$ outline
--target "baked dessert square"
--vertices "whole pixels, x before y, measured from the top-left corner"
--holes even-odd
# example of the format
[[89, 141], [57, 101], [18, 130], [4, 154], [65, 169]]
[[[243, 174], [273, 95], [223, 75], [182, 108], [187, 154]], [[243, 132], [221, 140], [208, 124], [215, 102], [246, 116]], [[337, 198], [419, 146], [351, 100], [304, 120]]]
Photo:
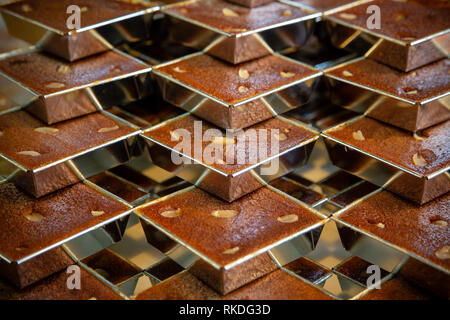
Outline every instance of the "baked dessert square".
[[[28, 111], [48, 124], [52, 124], [77, 117], [97, 111], [102, 108], [124, 104], [140, 98], [143, 94], [136, 83], [141, 83], [142, 87], [146, 76], [150, 70], [149, 66], [117, 51], [110, 51], [85, 59], [71, 63], [42, 52], [32, 50], [17, 53], [0, 60], [0, 72], [2, 77], [6, 77], [15, 84], [15, 89], [11, 92], [3, 92], [4, 96], [12, 93], [11, 100], [21, 100], [20, 106], [25, 106]], [[23, 95], [30, 98], [24, 100]]]
[[[17, 288], [24, 288], [66, 268], [74, 263], [71, 257], [60, 247], [56, 248], [43, 253], [29, 260], [19, 264], [0, 259], [0, 278], [4, 280], [9, 284]], [[1, 299], [1, 292], [0, 294], [0, 301]]]
[[260, 254], [287, 239], [303, 234], [324, 223], [324, 217], [301, 204], [292, 200], [281, 194], [266, 187], [258, 190], [236, 201], [229, 203], [212, 196], [197, 188], [191, 187], [139, 207], [136, 211], [140, 218], [185, 246], [217, 269], [229, 270], [252, 258], [256, 254]]
[[[179, 60], [158, 66], [153, 69], [165, 100], [225, 129], [241, 129], [305, 104], [309, 99], [313, 91], [313, 85], [320, 72], [308, 66], [275, 54], [238, 65], [233, 65], [201, 53], [185, 57]], [[220, 74], [220, 79], [216, 76]]]
[[154, 164], [228, 201], [232, 201], [263, 186], [265, 183], [293, 170], [306, 162], [317, 137], [314, 132], [298, 123], [289, 121], [280, 117], [270, 119], [238, 132], [225, 132], [193, 116], [186, 114], [147, 130], [142, 136], [147, 142], [151, 159]]
[[415, 134], [410, 133], [390, 126], [369, 118], [359, 117], [324, 132], [329, 153], [333, 163], [339, 167], [373, 183], [386, 188], [417, 203], [422, 204], [444, 194], [450, 190], [450, 182], [447, 171], [450, 161], [448, 139], [450, 127], [449, 121], [439, 124]]
[[253, 8], [249, 8], [222, 0], [208, 0], [204, 1], [192, 0], [163, 7], [162, 12], [168, 16], [169, 26], [169, 38], [173, 41], [208, 53], [233, 64], [237, 64], [252, 60], [289, 47], [299, 46], [307, 41], [314, 25], [314, 19], [321, 14], [278, 2], [273, 2]]
[[406, 130], [413, 132], [424, 129], [450, 119], [450, 112], [448, 108], [448, 95], [450, 91], [450, 59], [441, 60], [407, 73], [397, 71], [370, 59], [358, 59], [327, 70], [326, 75], [330, 89], [331, 98], [336, 104], [360, 112], [364, 111], [367, 116]]
[[319, 289], [281, 270], [277, 270], [247, 285], [224, 296], [221, 296], [207, 286], [187, 271], [176, 275], [136, 296], [136, 300], [217, 300], [221, 299], [226, 300], [331, 300], [334, 298]]
[[[25, 0], [10, 2], [0, 7], [0, 11], [11, 35], [15, 37], [26, 41], [32, 44], [37, 44], [46, 51], [70, 61], [75, 61], [102, 52], [126, 42], [134, 42], [148, 38], [150, 32], [152, 13], [159, 9], [156, 3], [128, 0], [80, 0], [75, 4], [78, 8], [68, 11], [74, 3], [69, 0]], [[74, 13], [79, 15], [79, 20], [73, 18]], [[75, 23], [79, 22], [79, 27]]]
[[[372, 59], [376, 60], [405, 72], [415, 69], [448, 56], [450, 48], [449, 44], [450, 32], [450, 23], [447, 18], [450, 13], [450, 5], [445, 1], [434, 0], [430, 1], [426, 0], [402, 1], [390, 0], [386, 1], [378, 0], [362, 3], [354, 2], [356, 4], [325, 16], [326, 21], [330, 21], [329, 28], [332, 34], [332, 40], [337, 46], [352, 49], [364, 48], [361, 53]], [[371, 28], [369, 22], [376, 25], [376, 20], [370, 19], [373, 13], [366, 10], [370, 6], [377, 6], [380, 10], [382, 21], [378, 28]]]
[[[81, 180], [77, 171], [84, 169], [79, 165], [75, 171], [73, 162], [66, 162], [82, 155], [89, 155], [89, 152], [100, 152], [101, 149], [115, 146], [117, 160], [121, 159], [120, 155], [117, 150], [121, 150], [128, 147], [125, 140], [138, 134], [138, 130], [128, 126], [112, 118], [104, 113], [95, 113], [50, 126], [35, 118], [24, 111], [17, 111], [4, 114], [0, 116], [0, 154], [11, 163], [22, 170], [13, 177], [14, 182], [27, 191], [37, 197], [42, 196]], [[110, 161], [98, 167], [111, 165]]]
[[424, 205], [420, 206], [403, 199], [387, 191], [381, 191], [345, 211], [336, 218], [341, 221], [369, 233], [377, 239], [381, 239], [399, 248], [411, 256], [419, 257], [434, 267], [448, 272], [450, 264], [449, 255], [450, 236], [448, 223], [450, 218], [448, 209], [450, 198], [449, 193]]
[[99, 227], [109, 222], [129, 214], [131, 207], [102, 193], [86, 184], [80, 183], [55, 192], [50, 195], [37, 199], [31, 197], [19, 190], [11, 183], [0, 184], [0, 215], [2, 220], [0, 238], [0, 251], [2, 255], [12, 262], [22, 263], [39, 254], [43, 253], [72, 238], [95, 227]]

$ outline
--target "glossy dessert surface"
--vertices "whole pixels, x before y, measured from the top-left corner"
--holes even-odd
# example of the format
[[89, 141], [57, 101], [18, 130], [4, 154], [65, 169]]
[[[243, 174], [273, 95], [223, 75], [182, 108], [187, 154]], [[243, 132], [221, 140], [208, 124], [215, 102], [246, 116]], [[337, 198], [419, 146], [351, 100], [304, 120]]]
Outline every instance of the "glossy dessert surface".
[[23, 165], [29, 169], [35, 169], [44, 166], [99, 145], [106, 143], [127, 135], [137, 130], [117, 123], [112, 118], [100, 113], [96, 113], [56, 124], [57, 125], [48, 126], [36, 118], [23, 111], [8, 113], [0, 116], [0, 153], [5, 155]]
[[[315, 136], [312, 132], [276, 117], [250, 127], [233, 135], [228, 135], [223, 131], [194, 116], [186, 115], [157, 128], [145, 132], [146, 135], [175, 149], [184, 152], [197, 160], [201, 161], [227, 173], [232, 174], [272, 156], [287, 150]], [[201, 123], [202, 135], [201, 144], [195, 138], [195, 132]], [[187, 139], [189, 133], [191, 140], [183, 142], [183, 132]], [[265, 155], [261, 150], [266, 150]], [[215, 129], [217, 133], [210, 130]], [[207, 132], [211, 134], [209, 138]]]
[[213, 97], [229, 104], [234, 104], [251, 98], [258, 95], [302, 79], [313, 75], [318, 72], [312, 68], [299, 64], [276, 55], [271, 55], [237, 65], [232, 65], [228, 63], [204, 54], [199, 54], [186, 59], [156, 68], [155, 69]]
[[249, 8], [221, 0], [203, 0], [201, 1], [187, 1], [165, 9], [164, 11], [178, 15], [196, 21], [223, 31], [228, 33], [235, 34], [255, 30], [266, 27], [308, 16], [308, 13], [298, 8], [276, 2], [274, 2], [254, 8]]
[[449, 254], [450, 246], [450, 228], [448, 224], [450, 221], [450, 194], [445, 195], [422, 206], [418, 206], [387, 191], [382, 191], [357, 205], [339, 216], [339, 219], [373, 234], [378, 237], [418, 255], [447, 269], [450, 269], [450, 258]]
[[284, 266], [284, 268], [291, 271], [305, 279], [311, 282], [315, 282], [317, 281], [326, 275], [330, 273], [330, 271], [319, 265], [313, 261], [303, 257], [301, 257], [291, 262]]
[[128, 210], [127, 206], [101, 194], [95, 190], [81, 183], [63, 189], [38, 199], [32, 198], [18, 189], [11, 183], [0, 184], [0, 218], [2, 222], [0, 226], [0, 251], [12, 259], [18, 260], [77, 233], [113, 217]]
[[321, 221], [322, 219], [304, 207], [267, 188], [262, 188], [231, 203], [218, 199], [199, 189], [192, 189], [150, 204], [136, 211], [145, 216], [211, 259], [224, 266], [270, 245], [289, 236], [297, 233]]
[[[416, 102], [421, 102], [439, 96], [448, 92], [450, 88], [450, 60], [446, 58], [409, 72], [401, 72], [370, 59], [364, 59], [332, 69], [327, 73], [352, 82], [399, 97], [407, 99]], [[397, 106], [402, 106], [400, 100]], [[408, 107], [407, 103], [404, 107]]]
[[[347, 260], [343, 263], [338, 266], [335, 270], [362, 284], [365, 287], [369, 278], [371, 277], [372, 273], [368, 268], [373, 265], [373, 264], [358, 257], [354, 256]], [[386, 270], [380, 268], [380, 279], [382, 279], [389, 274]]]
[[346, 125], [338, 127], [334, 130], [328, 131], [327, 134], [342, 141], [381, 158], [394, 163], [423, 175], [427, 175], [449, 166], [450, 162], [450, 126], [450, 120], [434, 126], [414, 135], [408, 132], [377, 121], [369, 118], [363, 118]]
[[110, 20], [119, 18], [146, 10], [157, 5], [153, 3], [143, 1], [125, 0], [77, 0], [75, 3], [71, 0], [48, 0], [44, 1], [36, 0], [23, 0], [2, 6], [3, 8], [14, 13], [55, 29], [64, 32], [73, 31], [67, 27], [67, 21], [68, 15], [66, 11], [69, 6], [75, 4], [81, 8], [81, 12], [80, 27], [82, 28], [106, 22]]
[[377, 30], [371, 30], [395, 39], [410, 42], [436, 33], [450, 28], [450, 21], [448, 18], [450, 15], [450, 5], [448, 1], [434, 0], [408, 0], [404, 1], [388, 0], [377, 0], [366, 3], [343, 10], [333, 14], [331, 16], [349, 24], [366, 29], [367, 29], [367, 21], [371, 14], [367, 12], [367, 8], [372, 5], [379, 6], [382, 18], [381, 29]]
[[31, 89], [39, 95], [47, 95], [78, 87], [87, 85], [136, 72], [148, 69], [148, 66], [144, 64], [116, 53], [112, 51], [108, 51], [88, 58], [73, 62], [68, 62], [45, 53], [37, 52], [26, 53], [13, 56], [0, 60], [0, 70], [15, 80]]

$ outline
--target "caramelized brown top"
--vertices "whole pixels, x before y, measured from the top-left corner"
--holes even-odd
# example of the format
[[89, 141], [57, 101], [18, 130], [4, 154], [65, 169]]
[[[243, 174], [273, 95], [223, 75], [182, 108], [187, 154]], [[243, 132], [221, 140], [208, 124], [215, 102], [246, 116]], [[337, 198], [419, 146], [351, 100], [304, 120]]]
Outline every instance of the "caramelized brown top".
[[231, 203], [218, 199], [199, 189], [194, 189], [160, 201], [156, 201], [138, 211], [207, 256], [221, 265], [225, 265], [276, 242], [288, 236], [299, 232], [321, 221], [319, 217], [300, 205], [267, 188], [262, 188]]
[[387, 241], [417, 254], [446, 268], [450, 268], [449, 249], [450, 251], [450, 228], [448, 224], [450, 221], [450, 193], [428, 203], [422, 206], [416, 205], [406, 200], [400, 198], [387, 191], [382, 191], [357, 205], [340, 216], [340, 219], [369, 232]]
[[255, 8], [248, 8], [221, 0], [203, 0], [199, 1], [187, 1], [164, 10], [164, 11], [177, 14], [223, 31], [234, 34], [250, 31], [304, 17], [308, 15], [308, 13], [298, 8], [275, 2]]
[[381, 289], [375, 289], [371, 291], [367, 294], [360, 299], [362, 300], [431, 300], [435, 298], [427, 292], [411, 284], [401, 277], [396, 277], [381, 285]]
[[194, 276], [187, 271], [174, 276], [143, 292], [136, 297], [137, 300], [215, 300], [219, 299], [228, 300], [331, 300], [332, 298], [316, 288], [292, 276], [281, 270], [277, 270], [255, 281], [224, 296], [221, 296], [204, 284]]
[[35, 169], [48, 164], [124, 136], [136, 130], [120, 125], [110, 118], [100, 113], [96, 113], [56, 124], [57, 125], [48, 126], [24, 111], [19, 111], [0, 116], [0, 152], [30, 169]]
[[22, 0], [3, 6], [6, 9], [22, 16], [53, 28], [63, 32], [67, 32], [71, 31], [67, 26], [67, 20], [69, 16], [67, 12], [67, 8], [72, 5], [77, 5], [81, 10], [81, 17], [80, 22], [82, 28], [105, 22], [109, 20], [119, 18], [142, 11], [155, 6], [157, 4], [142, 1], [130, 0], [62, 0]]
[[380, 8], [381, 22], [380, 29], [371, 30], [390, 37], [408, 42], [425, 37], [450, 28], [450, 21], [448, 18], [450, 15], [450, 4], [448, 1], [436, 0], [408, 0], [404, 1], [388, 0], [376, 0], [335, 13], [331, 16], [358, 27], [367, 29], [367, 22], [373, 12], [367, 13], [367, 8], [372, 5], [376, 5]]
[[[332, 74], [341, 78], [384, 92], [416, 102], [420, 102], [440, 95], [449, 91], [450, 75], [450, 59], [444, 59], [409, 72], [401, 72], [369, 59], [363, 59], [332, 70], [326, 73]], [[397, 106], [411, 107], [400, 101], [399, 101]]]
[[155, 69], [197, 89], [229, 104], [235, 104], [239, 102], [299, 80], [312, 75], [317, 72], [313, 69], [275, 55], [271, 55], [237, 65], [233, 65], [209, 56], [205, 54], [201, 54], [173, 63]]
[[80, 273], [81, 277], [80, 282], [81, 286], [81, 290], [70, 290], [67, 285], [68, 278], [70, 275], [64, 270], [49, 277], [31, 286], [21, 290], [15, 290], [10, 294], [9, 299], [14, 300], [124, 300], [121, 297], [95, 277], [83, 269], [82, 268]]
[[41, 198], [37, 199], [31, 197], [19, 190], [11, 182], [0, 185], [0, 228], [0, 252], [4, 253], [11, 258], [17, 260], [90, 227], [126, 211], [128, 207], [110, 198], [103, 195], [81, 183], [63, 189]]
[[414, 136], [410, 133], [382, 123], [369, 118], [363, 118], [337, 130], [328, 132], [329, 135], [381, 158], [390, 161], [424, 175], [426, 175], [448, 166], [450, 161], [450, 121], [445, 122], [434, 126]]
[[81, 86], [87, 85], [117, 77], [122, 76], [148, 68], [147, 65], [125, 57], [112, 51], [107, 52], [74, 62], [68, 62], [44, 53], [33, 52], [14, 56], [0, 60], [0, 70], [19, 82], [41, 95], [46, 95]]
[[[262, 161], [268, 157], [278, 154], [307, 140], [315, 136], [313, 133], [303, 128], [282, 120], [275, 118], [270, 119], [245, 129], [227, 137], [224, 131], [217, 128], [191, 115], [187, 115], [165, 125], [146, 132], [144, 133], [152, 138], [189, 155], [202, 162], [231, 174], [239, 171], [255, 163]], [[202, 137], [196, 139], [195, 134], [196, 122], [198, 127], [201, 126]], [[209, 137], [205, 132], [211, 129], [218, 130]], [[183, 142], [183, 138], [182, 134], [185, 129], [184, 136], [191, 141]], [[259, 150], [266, 149], [266, 156]], [[198, 139], [202, 139], [201, 143], [195, 144]], [[228, 140], [221, 140], [216, 138], [221, 137]], [[277, 143], [280, 148], [275, 148]]]

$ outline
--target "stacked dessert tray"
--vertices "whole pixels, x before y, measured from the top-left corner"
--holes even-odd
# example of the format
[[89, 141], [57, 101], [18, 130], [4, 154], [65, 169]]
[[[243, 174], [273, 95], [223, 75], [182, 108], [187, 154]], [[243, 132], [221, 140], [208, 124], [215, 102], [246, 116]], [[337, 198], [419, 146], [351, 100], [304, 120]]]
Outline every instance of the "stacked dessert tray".
[[[0, 299], [149, 300], [261, 299], [294, 300], [360, 299], [364, 300], [445, 299], [450, 298], [450, 59], [450, 3], [438, 0], [285, 0], [197, 0], [161, 2], [122, 0], [2, 0], [0, 37]], [[380, 29], [368, 26], [369, 7], [381, 10]], [[80, 15], [80, 25], [74, 29], [67, 23], [71, 4], [77, 6], [72, 13]], [[79, 286], [71, 286], [69, 279], [77, 275]]]

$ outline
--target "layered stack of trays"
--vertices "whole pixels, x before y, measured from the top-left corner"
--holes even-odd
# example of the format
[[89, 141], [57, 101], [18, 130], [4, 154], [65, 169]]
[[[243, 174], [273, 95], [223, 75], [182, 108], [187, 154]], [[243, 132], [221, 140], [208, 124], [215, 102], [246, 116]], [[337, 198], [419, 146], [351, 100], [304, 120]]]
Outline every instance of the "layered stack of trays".
[[[450, 63], [448, 58], [450, 34], [450, 5], [444, 1], [401, 0], [208, 0], [168, 1], [158, 4], [143, 0], [6, 0], [0, 6], [4, 24], [0, 26], [0, 299], [154, 300], [165, 299], [275, 299], [298, 300], [359, 299], [363, 300], [450, 298], [449, 168], [450, 158]], [[372, 11], [380, 10], [381, 23], [378, 29]]]
[[[450, 109], [450, 62], [448, 58], [450, 37], [449, 4], [442, 1], [367, 1], [329, 14], [326, 18], [333, 43], [341, 48], [349, 48], [360, 51], [364, 56], [327, 69], [325, 75], [332, 101], [338, 105], [363, 114], [322, 132], [331, 160], [336, 166], [381, 188], [332, 216], [338, 227], [344, 247], [361, 255], [361, 244], [371, 242], [395, 249], [404, 254], [392, 259], [391, 263], [396, 260], [401, 274], [407, 275], [417, 284], [447, 299], [450, 293], [449, 282], [450, 266], [449, 203], [450, 179]], [[381, 29], [369, 28], [367, 20], [370, 5], [381, 11]], [[392, 282], [389, 286], [390, 294], [395, 298], [395, 290], [403, 291], [402, 284]], [[376, 298], [380, 294], [363, 292], [364, 298]], [[372, 259], [372, 263], [382, 265], [382, 261]]]

